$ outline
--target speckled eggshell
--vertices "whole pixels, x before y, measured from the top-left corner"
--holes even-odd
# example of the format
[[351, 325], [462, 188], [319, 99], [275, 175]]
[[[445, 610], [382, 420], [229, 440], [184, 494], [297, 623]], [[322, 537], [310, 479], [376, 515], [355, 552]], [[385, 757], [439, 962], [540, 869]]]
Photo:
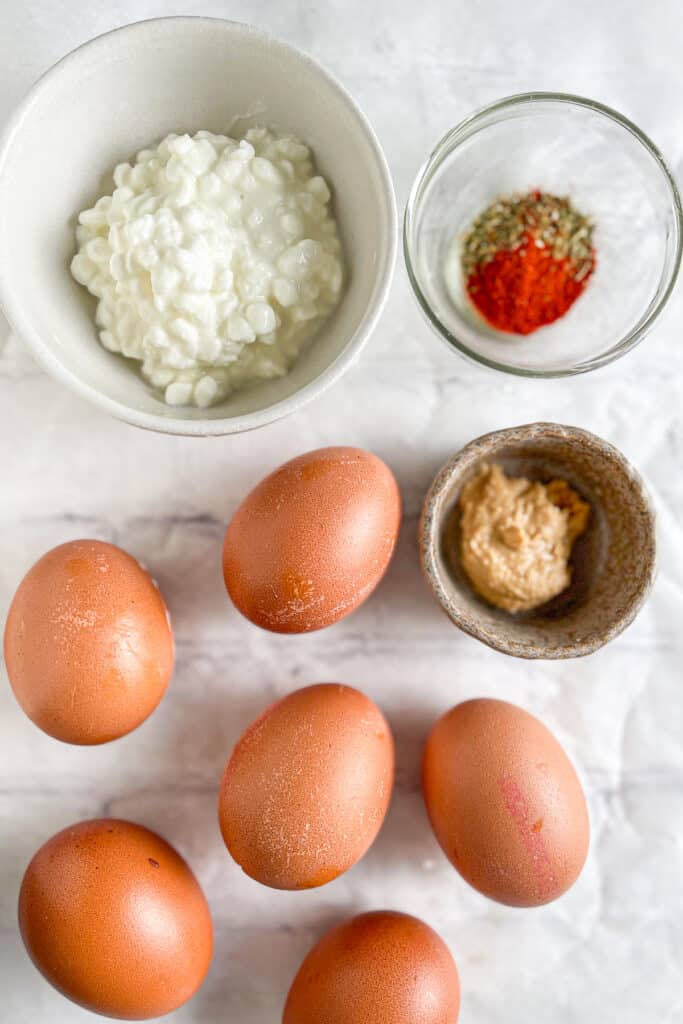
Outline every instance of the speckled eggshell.
[[112, 818], [81, 822], [57, 834], [40, 848], [26, 870], [19, 895], [19, 923], [23, 941], [34, 964], [47, 980], [66, 997], [96, 1013], [127, 1020], [149, 1019], [168, 1013], [188, 1000], [199, 988], [210, 965], [213, 943], [212, 925], [208, 904], [192, 871], [176, 851], [158, 835], [138, 825]]
[[334, 684], [319, 684], [295, 691], [266, 710], [240, 738], [226, 767], [219, 796], [219, 819], [223, 838], [233, 858], [249, 876], [266, 885], [280, 889], [305, 889], [323, 885], [349, 869], [362, 857], [377, 836], [389, 805], [394, 779], [394, 743], [389, 727], [381, 712], [369, 698], [351, 687]]
[[380, 911], [363, 914], [349, 919], [325, 934], [304, 960], [291, 986], [282, 1017], [282, 1024], [455, 1024], [459, 1015], [460, 993], [458, 972], [450, 951], [441, 938], [424, 922], [403, 913]]
[[118, 738], [140, 725], [153, 711], [165, 693], [173, 671], [174, 653], [173, 638], [165, 602], [151, 577], [133, 557], [112, 544], [91, 540], [78, 540], [61, 545], [47, 552], [29, 571], [20, 584], [11, 605], [5, 628], [4, 651], [9, 679], [16, 698], [28, 717], [48, 735], [73, 744], [98, 744]]
[[264, 479], [239, 506], [226, 532], [223, 554], [224, 579], [229, 594], [239, 611], [257, 625], [278, 633], [301, 633], [327, 627], [355, 610], [375, 589], [387, 569], [397, 541], [401, 517], [401, 501], [398, 486], [390, 469], [377, 456], [357, 448], [331, 447], [306, 453], [288, 462]]
[[584, 794], [576, 772], [560, 744], [543, 724], [521, 708], [500, 700], [476, 699], [457, 705], [437, 722], [429, 735], [423, 759], [423, 790], [428, 813], [440, 846], [464, 879], [487, 897], [511, 906], [528, 907], [548, 903], [563, 894], [577, 880], [586, 859], [589, 842], [589, 821]]

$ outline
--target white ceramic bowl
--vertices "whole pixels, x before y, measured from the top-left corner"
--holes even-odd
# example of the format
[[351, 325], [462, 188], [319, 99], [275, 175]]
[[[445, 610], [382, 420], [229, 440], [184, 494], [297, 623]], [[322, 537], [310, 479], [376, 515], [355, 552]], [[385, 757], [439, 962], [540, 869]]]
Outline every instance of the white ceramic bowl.
[[[395, 261], [397, 238], [396, 209], [390, 175], [381, 148], [367, 120], [343, 87], [309, 56], [248, 26], [218, 19], [181, 17], [139, 22], [98, 37], [66, 56], [36, 83], [10, 121], [0, 142], [0, 301], [14, 329], [49, 373], [101, 408], [132, 424], [169, 433], [197, 435], [228, 434], [262, 426], [299, 408], [339, 378], [366, 342], [386, 300]], [[93, 318], [95, 302], [69, 273], [77, 214], [112, 188], [110, 174], [116, 164], [171, 132], [226, 131], [238, 115], [240, 132], [253, 123], [293, 132], [311, 145], [320, 171], [331, 183], [350, 276], [340, 306], [286, 377], [256, 385], [207, 410], [167, 407], [139, 376], [138, 364], [106, 352], [98, 342]]]

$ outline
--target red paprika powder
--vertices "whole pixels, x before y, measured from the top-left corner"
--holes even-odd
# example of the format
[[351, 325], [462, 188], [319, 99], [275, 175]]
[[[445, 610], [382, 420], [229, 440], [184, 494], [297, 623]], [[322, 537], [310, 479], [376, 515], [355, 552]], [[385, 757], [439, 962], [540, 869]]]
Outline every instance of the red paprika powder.
[[468, 296], [481, 315], [497, 330], [526, 335], [564, 315], [584, 289], [595, 267], [595, 254], [592, 242], [592, 223], [572, 207], [568, 199], [536, 191], [524, 196], [498, 200], [484, 211], [475, 221], [463, 244], [463, 266]]

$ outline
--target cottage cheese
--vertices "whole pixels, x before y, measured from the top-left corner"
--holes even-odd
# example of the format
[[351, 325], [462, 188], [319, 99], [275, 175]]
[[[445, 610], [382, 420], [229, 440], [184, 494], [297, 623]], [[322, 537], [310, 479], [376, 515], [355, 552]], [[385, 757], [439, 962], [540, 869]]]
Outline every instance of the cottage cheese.
[[284, 375], [339, 300], [343, 282], [343, 261], [336, 223], [330, 212], [330, 189], [315, 168], [308, 148], [297, 139], [258, 128], [249, 130], [241, 141], [203, 131], [190, 135], [168, 135], [156, 149], [141, 150], [133, 164], [121, 163], [114, 171], [115, 192], [80, 214], [77, 230], [78, 251], [71, 264], [72, 275], [99, 300], [95, 317], [101, 342], [106, 349], [140, 361], [143, 377], [162, 393], [167, 404], [209, 406], [252, 381]]

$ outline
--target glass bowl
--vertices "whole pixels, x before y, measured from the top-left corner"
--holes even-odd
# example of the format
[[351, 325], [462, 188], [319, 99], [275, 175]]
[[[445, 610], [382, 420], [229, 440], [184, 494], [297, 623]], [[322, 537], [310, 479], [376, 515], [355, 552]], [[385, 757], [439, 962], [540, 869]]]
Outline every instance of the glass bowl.
[[[404, 219], [404, 251], [410, 281], [427, 320], [452, 349], [479, 363], [504, 372], [529, 377], [563, 377], [590, 371], [619, 358], [642, 340], [664, 308], [674, 286], [680, 264], [683, 217], [680, 197], [674, 180], [657, 148], [632, 122], [602, 104], [576, 96], [537, 92], [507, 97], [471, 115], [443, 137], [420, 170], [409, 197]], [[539, 189], [571, 198], [578, 210], [593, 220], [596, 266], [585, 290], [562, 318], [525, 336], [496, 331], [477, 313], [466, 295], [460, 261], [461, 243], [476, 216], [498, 197]]]

